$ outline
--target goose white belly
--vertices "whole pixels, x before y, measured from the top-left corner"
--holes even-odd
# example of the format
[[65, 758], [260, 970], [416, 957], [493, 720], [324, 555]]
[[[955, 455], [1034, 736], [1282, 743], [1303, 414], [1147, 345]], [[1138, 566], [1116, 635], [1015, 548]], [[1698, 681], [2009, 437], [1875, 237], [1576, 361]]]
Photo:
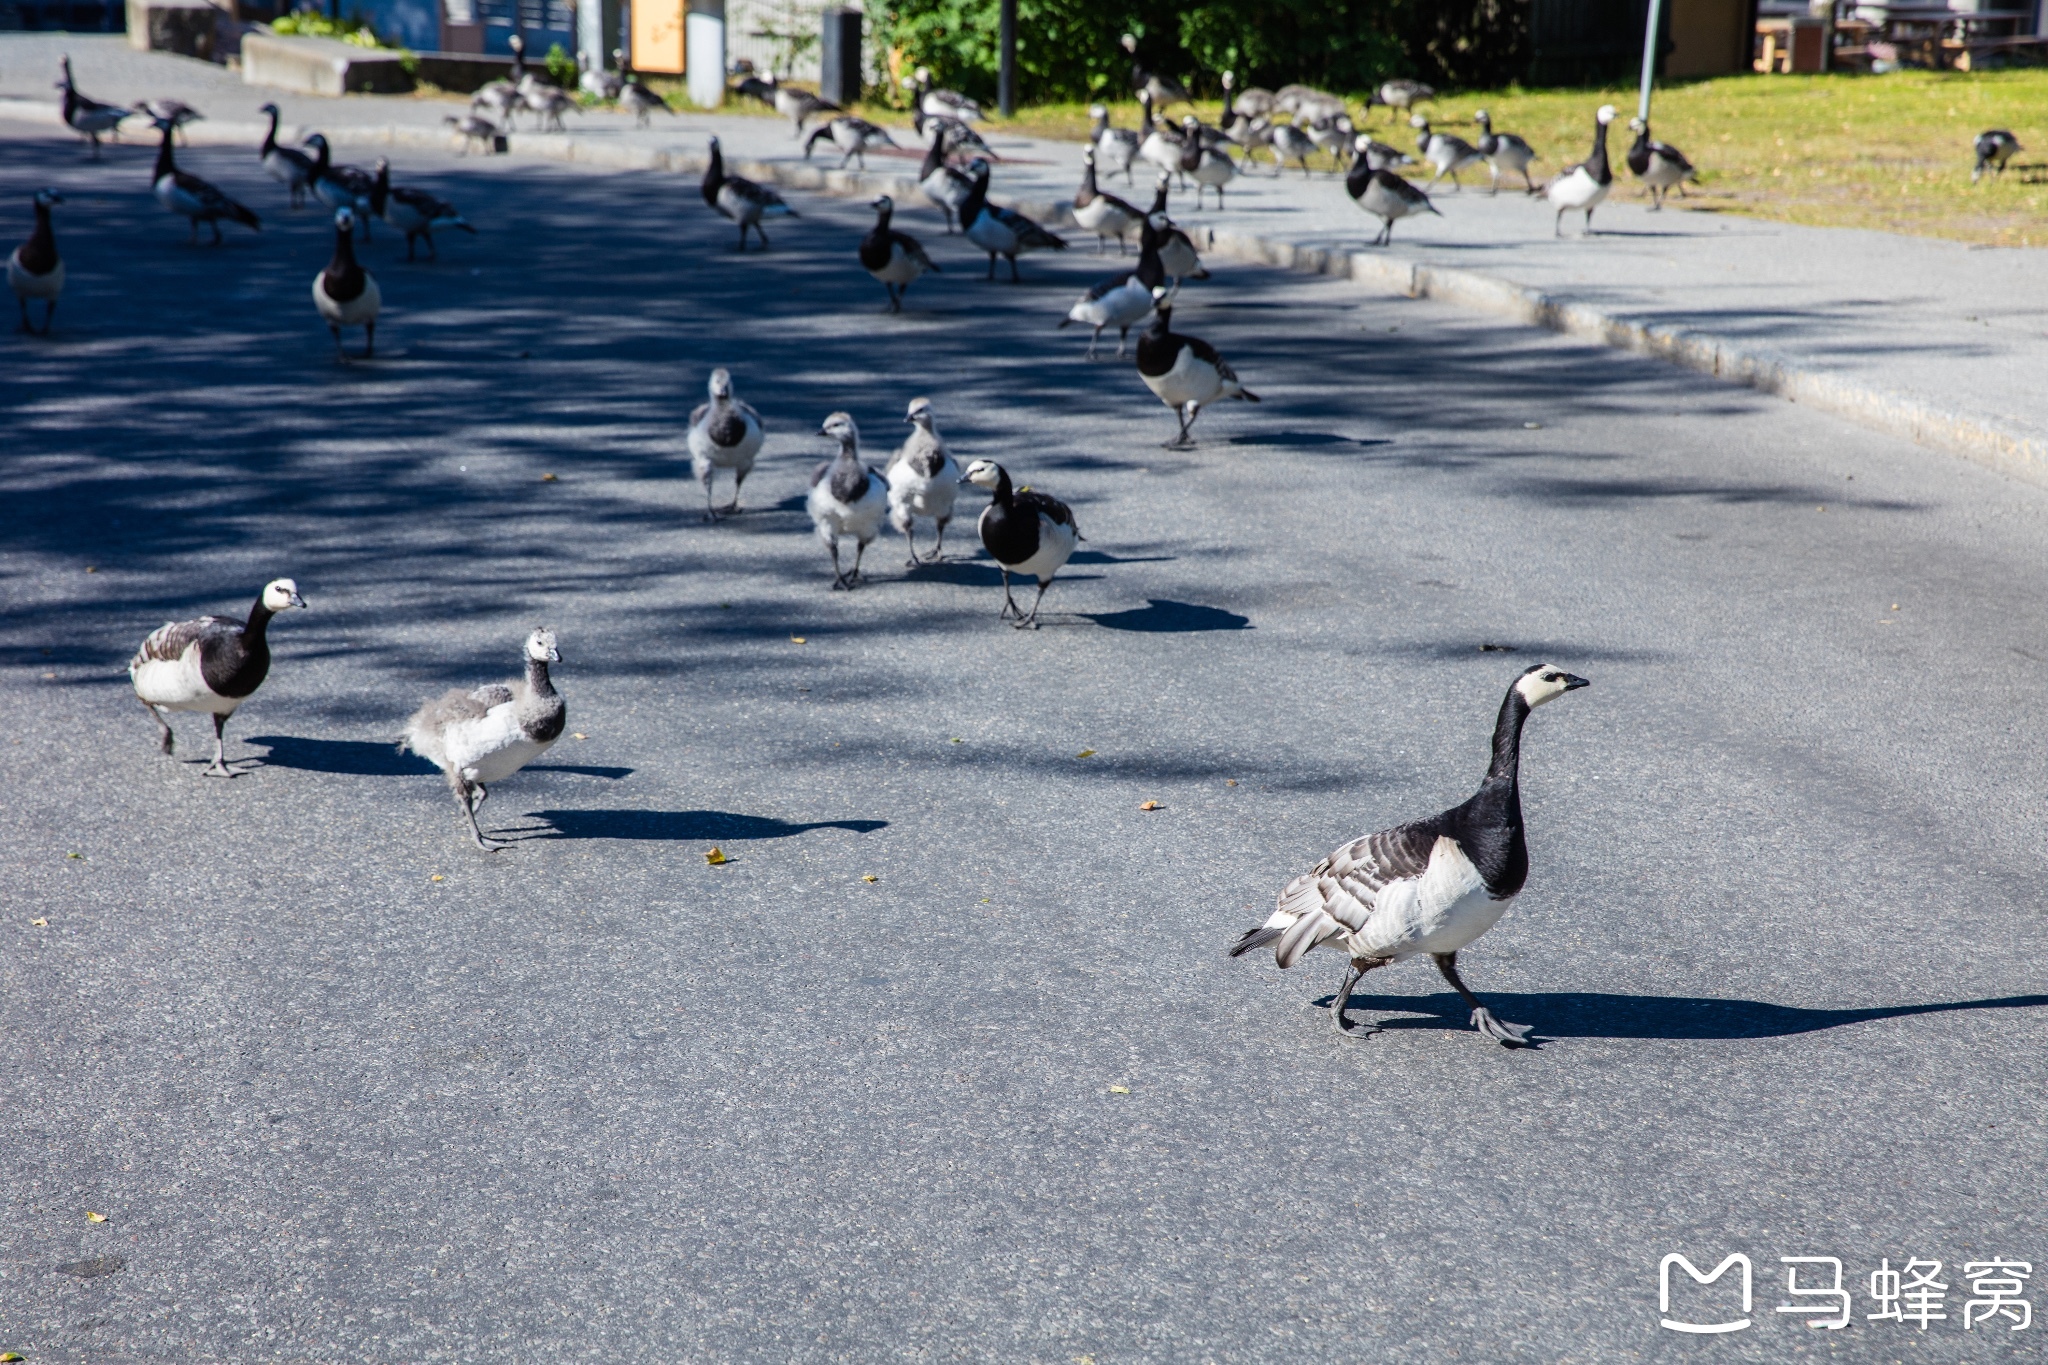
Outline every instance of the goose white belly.
[[1093, 326], [1122, 327], [1133, 325], [1150, 315], [1154, 302], [1149, 291], [1133, 276], [1126, 284], [1095, 299], [1083, 299], [1075, 304], [1069, 315], [1073, 321]]
[[718, 190], [716, 197], [718, 207], [729, 219], [742, 224], [758, 223], [764, 214], [765, 204], [740, 193], [727, 184]]
[[971, 190], [971, 184], [945, 167], [940, 167], [920, 181], [920, 189], [935, 205], [957, 211], [964, 205]]
[[1375, 181], [1359, 196], [1357, 201], [1363, 210], [1386, 221], [1396, 221], [1421, 211], [1420, 204], [1409, 200]]
[[1669, 189], [1686, 180], [1688, 170], [1665, 158], [1653, 153], [1641, 178], [1644, 183], [1660, 189]]
[[1547, 199], [1564, 209], [1589, 209], [1596, 206], [1607, 197], [1611, 186], [1599, 182], [1582, 167], [1578, 167], [1553, 182], [1547, 191]]
[[153, 194], [168, 211], [188, 218], [202, 216], [211, 211], [207, 203], [179, 186], [174, 176], [166, 175], [154, 181]]
[[1034, 576], [1042, 582], [1048, 582], [1071, 556], [1078, 542], [1077, 528], [1070, 524], [1058, 523], [1040, 512], [1038, 549], [1022, 563], [1005, 566], [1013, 574]]
[[18, 297], [55, 301], [62, 292], [65, 276], [65, 267], [61, 258], [50, 272], [40, 275], [34, 274], [21, 264], [19, 247], [10, 256], [8, 264], [8, 281], [12, 290]]
[[289, 187], [303, 186], [309, 177], [306, 169], [274, 149], [263, 157], [262, 164], [275, 180]]
[[1227, 156], [1220, 152], [1213, 152], [1204, 155], [1190, 175], [1200, 184], [1218, 188], [1234, 179], [1237, 172], [1236, 164]]
[[1513, 140], [1503, 137], [1488, 159], [1496, 165], [1519, 171], [1524, 169], [1536, 158], [1532, 147], [1518, 139]]
[[906, 509], [914, 515], [942, 519], [952, 516], [958, 493], [959, 470], [950, 457], [935, 475], [927, 477], [918, 473], [906, 463], [894, 465], [889, 471], [888, 496], [892, 509]]
[[828, 479], [815, 486], [808, 500], [808, 509], [820, 538], [828, 543], [841, 538], [851, 538], [863, 543], [871, 541], [878, 535], [887, 507], [885, 485], [871, 473], [867, 494], [858, 502], [850, 505], [841, 503], [829, 493]]
[[1169, 236], [1161, 245], [1159, 251], [1161, 265], [1165, 273], [1178, 279], [1193, 275], [1200, 267], [1199, 254], [1181, 236], [1175, 234]]
[[148, 659], [130, 670], [136, 695], [143, 701], [168, 710], [204, 712], [226, 716], [232, 714], [245, 699], [220, 696], [207, 687], [202, 674], [199, 645], [193, 644], [175, 659]]
[[967, 229], [969, 239], [986, 251], [1007, 255], [1017, 254], [1019, 244], [1019, 236], [990, 212], [982, 212]]
[[746, 434], [738, 444], [728, 447], [719, 445], [711, 439], [708, 430], [701, 426], [691, 428], [688, 435], [688, 449], [694, 461], [722, 469], [744, 468], [750, 470], [763, 443], [764, 435], [759, 423], [750, 418], [745, 420]]
[[553, 741], [540, 742], [529, 738], [519, 726], [516, 702], [505, 702], [491, 708], [484, 716], [448, 727], [442, 737], [442, 748], [449, 767], [470, 781], [488, 784], [509, 777], [548, 749]]
[[1163, 402], [1178, 408], [1189, 402], [1207, 404], [1222, 395], [1224, 387], [1220, 374], [1214, 366], [1197, 357], [1192, 346], [1184, 346], [1176, 357], [1174, 365], [1160, 376], [1142, 375], [1144, 381]]
[[1101, 235], [1122, 235], [1136, 219], [1103, 197], [1098, 196], [1087, 204], [1073, 209], [1072, 216], [1084, 230]]
[[901, 245], [892, 243], [890, 258], [880, 271], [872, 272], [877, 279], [889, 284], [906, 285], [921, 276], [925, 268], [918, 260], [903, 249]]
[[312, 287], [313, 298], [320, 313], [330, 324], [341, 326], [359, 326], [376, 320], [381, 304], [380, 291], [374, 278], [365, 273], [364, 289], [356, 298], [344, 302], [333, 299], [325, 290], [325, 271], [315, 276]]
[[1138, 155], [1162, 170], [1176, 174], [1180, 173], [1181, 147], [1176, 143], [1172, 142], [1155, 132], [1147, 136], [1139, 149]]
[[1389, 884], [1375, 897], [1374, 910], [1360, 930], [1345, 937], [1345, 944], [1356, 957], [1392, 958], [1459, 951], [1493, 927], [1505, 913], [1510, 901], [1491, 897], [1477, 869], [1454, 839], [1440, 836], [1432, 850], [1429, 865], [1420, 877]]

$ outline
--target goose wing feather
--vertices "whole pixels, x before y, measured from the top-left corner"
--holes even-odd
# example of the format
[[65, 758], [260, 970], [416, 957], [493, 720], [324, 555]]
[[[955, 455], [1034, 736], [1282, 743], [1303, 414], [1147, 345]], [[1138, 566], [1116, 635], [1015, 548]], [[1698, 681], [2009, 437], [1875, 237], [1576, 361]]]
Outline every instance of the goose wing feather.
[[183, 657], [187, 650], [211, 637], [238, 635], [244, 630], [244, 622], [227, 617], [207, 616], [183, 622], [167, 622], [147, 636], [130, 663], [131, 670], [149, 661], [174, 661]]

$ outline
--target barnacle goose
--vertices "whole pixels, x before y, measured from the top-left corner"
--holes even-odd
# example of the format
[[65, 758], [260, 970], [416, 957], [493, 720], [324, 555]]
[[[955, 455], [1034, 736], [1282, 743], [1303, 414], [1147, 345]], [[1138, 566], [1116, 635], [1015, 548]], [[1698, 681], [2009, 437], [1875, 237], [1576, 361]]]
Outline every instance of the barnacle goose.
[[1370, 170], [1393, 170], [1397, 167], [1416, 164], [1414, 158], [1397, 148], [1378, 141], [1361, 132], [1354, 138], [1354, 155], [1362, 159]]
[[1532, 709], [1587, 684], [1584, 679], [1540, 663], [1526, 670], [1507, 691], [1494, 732], [1491, 765], [1475, 796], [1441, 814], [1355, 839], [1282, 888], [1275, 912], [1264, 924], [1245, 933], [1228, 951], [1232, 958], [1272, 943], [1278, 965], [1285, 970], [1318, 946], [1332, 946], [1348, 954], [1348, 968], [1331, 1005], [1332, 1022], [1341, 1035], [1356, 1039], [1381, 1030], [1370, 1024], [1353, 1030], [1346, 1018], [1351, 988], [1363, 973], [1426, 952], [1472, 1012], [1471, 1023], [1480, 1033], [1510, 1047], [1525, 1044], [1531, 1027], [1500, 1022], [1463, 982], [1456, 968], [1457, 953], [1495, 925], [1526, 882], [1529, 866], [1519, 793], [1519, 759], [1523, 725]]
[[957, 121], [966, 124], [982, 120], [985, 116], [978, 102], [950, 89], [934, 89], [931, 84], [932, 74], [928, 67], [920, 66], [913, 72], [917, 93], [916, 109], [927, 117]]
[[1476, 148], [1489, 164], [1492, 178], [1491, 194], [1497, 193], [1499, 179], [1503, 168], [1521, 175], [1525, 183], [1525, 192], [1533, 194], [1535, 190], [1528, 168], [1538, 155], [1528, 142], [1516, 134], [1495, 132], [1488, 111], [1481, 109], [1474, 114], [1475, 121], [1482, 132]]
[[473, 117], [480, 109], [494, 115], [505, 130], [510, 131], [516, 127], [516, 115], [524, 106], [524, 99], [515, 81], [500, 79], [485, 84], [473, 92], [470, 108]]
[[974, 182], [972, 177], [947, 163], [948, 140], [942, 136], [932, 143], [920, 168], [918, 180], [920, 190], [933, 205], [940, 208], [945, 217], [949, 234], [956, 231], [960, 212], [972, 194]]
[[524, 107], [536, 114], [538, 131], [547, 132], [567, 132], [561, 115], [566, 112], [582, 113], [582, 107], [575, 98], [559, 87], [552, 84], [536, 82], [520, 92]]
[[1318, 146], [1309, 134], [1293, 123], [1281, 123], [1273, 127], [1270, 141], [1276, 157], [1276, 174], [1289, 160], [1299, 165], [1305, 178], [1312, 178], [1307, 159], [1318, 150]]
[[1067, 243], [1029, 218], [1012, 210], [989, 205], [986, 198], [989, 179], [988, 163], [977, 158], [973, 165], [973, 187], [961, 211], [961, 221], [968, 238], [987, 253], [989, 259], [987, 279], [994, 280], [996, 259], [1000, 254], [1009, 260], [1013, 283], [1020, 281], [1016, 257], [1026, 252], [1045, 249], [1065, 250]]
[[20, 304], [22, 333], [33, 333], [28, 304], [31, 298], [43, 300], [46, 306], [45, 321], [40, 334], [47, 336], [65, 280], [65, 267], [55, 244], [50, 209], [65, 201], [55, 189], [43, 189], [33, 196], [35, 226], [30, 236], [11, 253], [8, 263], [8, 281]]
[[1002, 160], [969, 124], [959, 119], [929, 114], [921, 107], [912, 107], [913, 128], [919, 139], [928, 145], [943, 141], [947, 155], [957, 154], [966, 149], [995, 161]]
[[562, 662], [554, 632], [544, 627], [531, 631], [524, 644], [525, 677], [510, 683], [488, 684], [469, 690], [455, 688], [424, 704], [408, 721], [398, 747], [424, 757], [444, 772], [477, 846], [487, 852], [505, 848], [508, 842], [483, 836], [475, 814], [488, 796], [488, 786], [509, 777], [545, 752], [565, 731], [566, 701], [552, 684], [549, 665]]
[[411, 187], [390, 185], [389, 160], [380, 157], [376, 162], [376, 172], [370, 196], [372, 211], [405, 234], [408, 261], [415, 259], [415, 239], [424, 239], [429, 249], [431, 259], [439, 259], [432, 234], [435, 228], [458, 228], [473, 235], [476, 231], [453, 205], [426, 191]]
[[179, 132], [189, 147], [189, 135], [184, 135], [182, 131], [188, 123], [204, 120], [204, 115], [188, 104], [173, 98], [161, 98], [153, 100], [138, 101], [132, 106], [135, 112], [158, 124], [168, 122]]
[[1106, 249], [1106, 240], [1113, 236], [1119, 243], [1119, 255], [1126, 249], [1126, 235], [1131, 226], [1140, 222], [1143, 216], [1137, 208], [1121, 198], [1101, 191], [1097, 186], [1096, 149], [1092, 145], [1084, 148], [1084, 167], [1081, 184], [1073, 200], [1072, 214], [1076, 222], [1085, 230], [1095, 233], [1098, 239], [1098, 255]]
[[342, 328], [360, 326], [366, 330], [365, 359], [374, 357], [374, 331], [382, 300], [376, 280], [357, 262], [353, 249], [354, 211], [344, 207], [335, 212], [336, 245], [329, 264], [312, 281], [312, 296], [318, 312], [327, 323], [335, 341], [338, 359], [345, 363], [348, 358], [342, 346]]
[[1349, 116], [1340, 110], [1314, 119], [1307, 126], [1306, 133], [1315, 146], [1332, 157], [1338, 169], [1343, 169], [1352, 152], [1357, 129]]
[[1154, 120], [1151, 96], [1141, 93], [1139, 98], [1141, 113], [1141, 139], [1137, 156], [1169, 174], [1180, 175], [1183, 150], [1179, 134], [1165, 125]]
[[657, 111], [673, 116], [675, 112], [662, 97], [636, 78], [627, 75], [621, 81], [616, 100], [620, 109], [634, 115], [637, 127], [644, 128], [651, 126], [650, 114]]
[[1556, 208], [1553, 234], [1560, 237], [1562, 216], [1566, 211], [1581, 210], [1585, 216], [1585, 234], [1591, 235], [1591, 218], [1594, 210], [1609, 194], [1613, 179], [1607, 151], [1607, 131], [1617, 112], [1614, 105], [1601, 105], [1597, 112], [1592, 150], [1586, 161], [1566, 167], [1546, 188], [1546, 196]]
[[[703, 487], [706, 506], [704, 521], [711, 522], [740, 511], [740, 489], [753, 466], [766, 434], [759, 413], [750, 405], [735, 398], [730, 372], [721, 366], [711, 373], [708, 385], [709, 400], [690, 413], [687, 441], [694, 476]], [[721, 512], [713, 506], [713, 480], [717, 469], [731, 469], [734, 479], [732, 503]]]
[[[1210, 274], [1200, 263], [1199, 256], [1191, 240], [1184, 231], [1169, 222], [1159, 238], [1158, 248], [1163, 269], [1172, 280], [1176, 289], [1184, 279], [1207, 280]], [[1148, 211], [1148, 216], [1164, 214], [1167, 205], [1169, 180], [1163, 173], [1158, 179], [1154, 201]]]
[[[861, 562], [866, 546], [876, 538], [888, 509], [887, 481], [864, 466], [859, 459], [857, 428], [851, 416], [842, 411], [829, 414], [819, 433], [839, 441], [839, 452], [833, 460], [821, 463], [813, 473], [806, 505], [818, 538], [827, 546], [832, 558], [835, 590], [850, 590], [862, 582]], [[842, 573], [839, 547], [841, 539], [853, 539], [857, 546], [852, 570]]]
[[1249, 87], [1241, 91], [1236, 90], [1234, 72], [1227, 70], [1221, 75], [1221, 84], [1225, 92], [1225, 113], [1218, 121], [1229, 131], [1233, 114], [1240, 118], [1253, 120], [1268, 117], [1276, 110], [1277, 98], [1274, 93], [1259, 87]]
[[766, 80], [756, 76], [747, 76], [736, 87], [738, 91], [761, 100], [792, 121], [794, 138], [803, 136], [805, 122], [822, 113], [844, 113], [840, 106], [808, 91], [782, 85], [778, 76], [771, 74]]
[[1441, 215], [1426, 194], [1403, 177], [1389, 170], [1375, 169], [1367, 157], [1361, 154], [1346, 176], [1346, 190], [1364, 211], [1383, 220], [1383, 229], [1372, 245], [1390, 244], [1393, 223], [1401, 218], [1423, 213]]
[[[613, 70], [595, 66], [588, 51], [580, 48], [575, 56], [578, 69], [578, 89], [600, 100], [617, 101], [621, 96], [626, 76], [623, 70]], [[620, 50], [614, 48], [614, 61], [618, 62], [621, 55]]]
[[498, 141], [504, 136], [506, 130], [473, 113], [463, 116], [444, 116], [443, 121], [463, 137], [461, 155], [468, 155], [472, 143], [480, 143], [487, 155], [496, 149]]
[[266, 631], [273, 614], [307, 605], [290, 578], [278, 578], [264, 585], [245, 621], [219, 615], [163, 624], [145, 639], [128, 666], [135, 695], [161, 728], [160, 751], [168, 756], [174, 752], [174, 736], [164, 711], [200, 711], [212, 714], [216, 741], [215, 757], [206, 774], [231, 779], [235, 774], [224, 763], [224, 728], [227, 721], [265, 680], [271, 660]]
[[[1014, 616], [1016, 627], [1037, 629], [1039, 608], [1051, 580], [1070, 557], [1081, 537], [1072, 510], [1063, 502], [1030, 489], [1014, 490], [1007, 470], [993, 461], [979, 458], [968, 467], [963, 481], [991, 491], [991, 501], [981, 514], [978, 526], [983, 544], [1001, 571], [1005, 601], [998, 620]], [[1039, 589], [1030, 614], [1023, 613], [1011, 596], [1011, 574], [1036, 577]]]
[[[2002, 174], [2007, 161], [2012, 155], [2024, 149], [2009, 130], [1994, 129], [1980, 133], [1974, 141], [1973, 148], [1976, 158], [1971, 177], [1975, 184], [1988, 167], [1996, 177]], [[1630, 162], [1633, 168], [1633, 152]]]
[[1171, 329], [1171, 291], [1161, 287], [1153, 289], [1155, 316], [1149, 329], [1141, 336], [1137, 346], [1137, 368], [1144, 382], [1164, 404], [1175, 410], [1181, 423], [1176, 437], [1165, 445], [1166, 449], [1192, 448], [1191, 429], [1203, 406], [1229, 398], [1258, 403], [1261, 397], [1244, 388], [1232, 368], [1209, 343], [1197, 338], [1175, 334]]
[[[1245, 167], [1252, 165], [1252, 152], [1259, 147], [1273, 151], [1274, 124], [1269, 117], [1273, 98], [1270, 92], [1255, 89], [1245, 92], [1242, 101], [1234, 87], [1234, 73], [1226, 71], [1222, 74], [1223, 100], [1217, 126], [1245, 150]], [[1281, 168], [1276, 151], [1276, 176]]]
[[1119, 171], [1126, 175], [1127, 184], [1134, 183], [1132, 165], [1138, 154], [1141, 138], [1136, 131], [1111, 126], [1108, 107], [1094, 103], [1088, 110], [1091, 120], [1090, 144], [1100, 157], [1103, 165], [1111, 175]]
[[178, 169], [175, 164], [172, 144], [173, 130], [169, 124], [160, 126], [161, 140], [153, 176], [153, 193], [166, 210], [189, 219], [191, 227], [190, 241], [196, 243], [197, 223], [205, 220], [212, 229], [215, 245], [223, 241], [218, 223], [224, 217], [260, 232], [261, 224], [257, 215], [202, 178]]
[[1681, 151], [1667, 144], [1652, 140], [1648, 123], [1639, 117], [1632, 117], [1628, 126], [1637, 135], [1625, 158], [1632, 172], [1650, 188], [1653, 198], [1652, 211], [1660, 211], [1665, 194], [1674, 186], [1684, 196], [1683, 183], [1696, 175], [1695, 169]]
[[865, 152], [870, 149], [893, 148], [897, 146], [887, 131], [868, 121], [851, 115], [840, 115], [814, 129], [804, 144], [804, 157], [808, 160], [816, 143], [822, 139], [829, 139], [842, 153], [841, 170], [856, 160], [865, 170]]
[[270, 122], [259, 155], [264, 170], [289, 189], [291, 207], [296, 208], [301, 205], [313, 174], [315, 160], [298, 149], [280, 145], [276, 137], [282, 112], [275, 103], [266, 103], [259, 111], [269, 116]]
[[68, 54], [61, 58], [62, 78], [55, 86], [63, 92], [62, 116], [66, 124], [90, 139], [93, 159], [100, 158], [100, 135], [107, 132], [118, 142], [120, 123], [134, 113], [132, 109], [106, 104], [83, 95], [76, 89]]
[[871, 202], [878, 215], [876, 224], [862, 239], [858, 252], [860, 262], [871, 276], [884, 284], [888, 294], [888, 312], [899, 313], [909, 284], [925, 272], [940, 273], [940, 268], [913, 237], [890, 227], [894, 201], [886, 194]]
[[305, 140], [307, 145], [315, 148], [316, 156], [310, 183], [315, 197], [332, 209], [350, 208], [367, 241], [372, 240], [370, 232], [373, 209], [374, 175], [358, 166], [346, 164], [336, 165], [331, 162], [331, 149], [325, 136], [316, 132]]
[[1410, 112], [1416, 104], [1432, 101], [1437, 97], [1433, 87], [1415, 80], [1399, 78], [1385, 82], [1375, 91], [1368, 94], [1367, 111], [1376, 103], [1386, 107], [1392, 112]]
[[1204, 130], [1196, 117], [1191, 114], [1183, 118], [1181, 171], [1197, 183], [1197, 212], [1201, 210], [1202, 188], [1213, 188], [1217, 194], [1219, 211], [1224, 207], [1224, 188], [1237, 174], [1237, 165], [1220, 146], [1206, 145], [1203, 136]]
[[1115, 275], [1094, 285], [1073, 305], [1058, 326], [1061, 330], [1073, 322], [1088, 325], [1093, 329], [1085, 359], [1093, 361], [1104, 328], [1115, 325], [1119, 330], [1118, 358], [1125, 357], [1129, 328], [1147, 317], [1153, 309], [1153, 290], [1164, 283], [1165, 274], [1159, 255], [1160, 242], [1171, 226], [1164, 213], [1153, 213], [1142, 222], [1140, 256], [1136, 270]]
[[[930, 399], [918, 396], [909, 403], [905, 420], [913, 430], [887, 464], [885, 475], [890, 524], [905, 536], [908, 555], [907, 567], [915, 568], [924, 563], [936, 563], [942, 558], [943, 534], [953, 514], [962, 473], [936, 429]], [[917, 517], [928, 517], [935, 521], [936, 539], [930, 556], [921, 558], [915, 548], [914, 523]]]
[[1137, 59], [1137, 38], [1127, 33], [1122, 36], [1121, 46], [1132, 59], [1131, 84], [1133, 90], [1147, 97], [1162, 110], [1176, 103], [1192, 103], [1185, 86], [1173, 78], [1149, 71]]
[[705, 203], [739, 225], [739, 251], [745, 252], [747, 232], [751, 226], [765, 250], [771, 245], [760, 223], [764, 217], [797, 216], [777, 192], [745, 178], [726, 175], [719, 139], [713, 135], [709, 140], [709, 159], [701, 184], [701, 192]]
[[1337, 95], [1301, 84], [1291, 84], [1282, 87], [1274, 96], [1273, 112], [1285, 114], [1291, 118], [1312, 120], [1343, 112], [1346, 108], [1344, 100]]
[[1417, 132], [1419, 151], [1436, 172], [1429, 183], [1432, 187], [1447, 175], [1453, 180], [1455, 190], [1462, 192], [1461, 172], [1483, 159], [1480, 150], [1462, 138], [1434, 131], [1427, 117], [1418, 114], [1410, 117], [1410, 124]]

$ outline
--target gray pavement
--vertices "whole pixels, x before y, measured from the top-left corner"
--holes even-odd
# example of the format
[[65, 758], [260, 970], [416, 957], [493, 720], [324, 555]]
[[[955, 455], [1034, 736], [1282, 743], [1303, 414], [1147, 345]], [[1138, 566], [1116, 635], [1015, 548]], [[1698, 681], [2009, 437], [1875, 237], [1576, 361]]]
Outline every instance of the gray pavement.
[[[306, 294], [329, 240], [242, 152], [196, 146], [185, 161], [255, 204], [267, 229], [197, 250], [147, 196], [145, 150], [86, 165], [62, 137], [8, 131], [0, 206], [58, 182], [72, 283], [51, 340], [0, 339], [8, 501], [0, 568], [0, 1019], [0, 1346], [38, 1362], [216, 1361], [2025, 1359], [2040, 1333], [1962, 1328], [1963, 1263], [2000, 1256], [2042, 1264], [2043, 925], [2040, 912], [2046, 492], [1748, 390], [1444, 306], [1227, 262], [1179, 310], [1267, 399], [1204, 416], [1192, 455], [1159, 450], [1173, 423], [1125, 365], [1089, 364], [1053, 322], [1102, 265], [1073, 251], [1000, 286], [922, 209], [906, 216], [946, 267], [893, 319], [852, 258], [865, 210], [816, 196], [755, 256], [674, 177], [409, 151], [403, 176], [454, 198], [482, 230], [411, 267], [384, 234], [366, 254], [388, 300], [378, 363], [339, 368]], [[1378, 973], [1357, 1000], [1388, 1032], [1346, 1045], [1317, 1012], [1339, 969], [1225, 960], [1284, 880], [1345, 839], [1463, 798], [1504, 686], [1538, 659], [1594, 682], [1531, 722], [1525, 772], [1535, 874], [1509, 918], [1465, 956], [1474, 988], [1546, 1041], [1524, 1053], [1484, 1044], [1427, 966]], [[962, 522], [947, 565], [909, 574], [884, 540], [869, 589], [837, 595], [799, 508], [826, 411], [851, 409], [880, 454], [923, 392], [954, 443], [1073, 503], [1087, 541], [1032, 635], [997, 626], [995, 574]], [[440, 687], [505, 675], [533, 623], [559, 631], [572, 735], [484, 807], [517, 848], [478, 855], [437, 776], [390, 748], [404, 714]], [[313, 607], [277, 624], [273, 676], [229, 730], [241, 780], [202, 780], [198, 728], [165, 760], [121, 670], [138, 639], [163, 619], [239, 608], [276, 573], [294, 574]], [[680, 427], [717, 363], [767, 415], [771, 441], [737, 522], [701, 525]], [[1659, 1328], [1658, 1261], [1754, 1258], [1754, 1326], [1708, 1342]], [[1950, 1316], [1925, 1331], [1864, 1319], [1870, 1271], [1942, 1258]], [[1782, 1316], [1783, 1256], [1842, 1257], [1857, 1321], [1834, 1333]], [[1675, 1313], [1724, 1309], [1680, 1284]]]
[[[1809, 228], [1702, 212], [1650, 214], [1627, 185], [1596, 216], [1597, 238], [1556, 240], [1548, 206], [1516, 195], [1440, 192], [1443, 217], [1404, 221], [1389, 252], [1362, 248], [1378, 224], [1359, 213], [1335, 178], [1244, 176], [1232, 184], [1228, 211], [1193, 212], [1176, 197], [1176, 217], [1233, 253], [1347, 275], [1404, 293], [1425, 293], [1675, 359], [2048, 484], [2048, 390], [2037, 379], [2048, 367], [2048, 254], [2038, 249], [1993, 249], [1879, 233]], [[214, 122], [194, 128], [194, 137], [249, 140], [260, 103], [281, 97], [289, 118], [324, 129], [338, 141], [439, 140], [445, 101], [367, 97], [320, 99], [242, 85], [236, 75], [194, 61], [129, 51], [118, 36], [0, 33], [0, 115], [22, 98], [48, 102], [57, 52], [71, 51], [82, 85], [109, 100], [173, 94], [208, 110]], [[600, 112], [571, 117], [570, 134], [515, 137], [514, 151], [598, 163], [696, 171], [710, 131], [757, 174], [806, 175], [782, 120], [689, 113], [638, 133], [626, 117]], [[1078, 183], [1079, 152], [1070, 144], [998, 136], [993, 145], [1010, 160], [996, 175], [995, 198], [1052, 214]], [[867, 194], [882, 176], [914, 171], [914, 153], [873, 159], [873, 178], [832, 177], [840, 189]], [[1542, 148], [1549, 172], [1586, 154], [1577, 144]], [[1453, 102], [1446, 116], [1470, 114]]]

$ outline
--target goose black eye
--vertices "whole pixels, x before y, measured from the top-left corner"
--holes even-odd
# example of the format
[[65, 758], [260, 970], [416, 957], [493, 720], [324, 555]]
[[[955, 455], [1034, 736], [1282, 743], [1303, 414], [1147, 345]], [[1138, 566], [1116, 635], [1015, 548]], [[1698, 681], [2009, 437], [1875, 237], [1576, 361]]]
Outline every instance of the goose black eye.
[[1560, 682], [1562, 678], [1560, 674], [1552, 673], [1545, 676], [1545, 681], [1552, 682]]

